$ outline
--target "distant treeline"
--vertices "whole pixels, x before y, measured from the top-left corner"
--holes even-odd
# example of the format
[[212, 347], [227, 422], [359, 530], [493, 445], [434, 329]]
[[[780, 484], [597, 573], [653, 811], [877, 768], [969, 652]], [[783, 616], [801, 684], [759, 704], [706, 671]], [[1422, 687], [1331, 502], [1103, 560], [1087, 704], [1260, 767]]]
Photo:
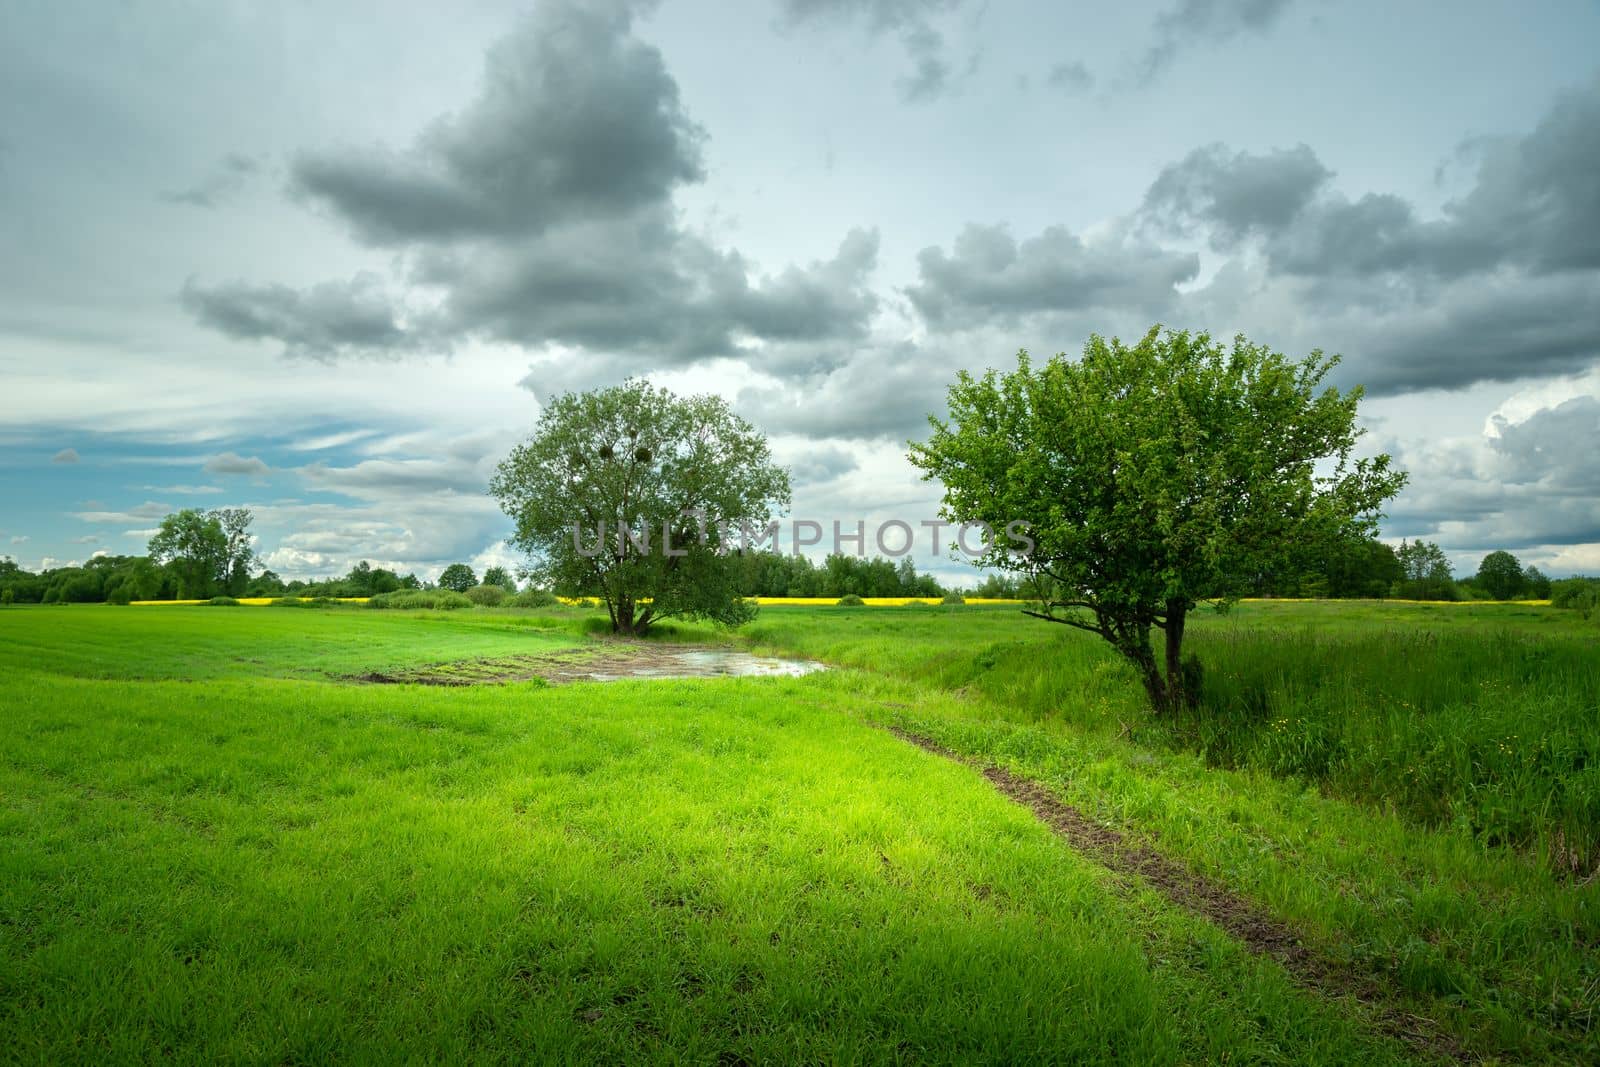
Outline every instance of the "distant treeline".
[[[240, 567], [218, 566], [198, 570], [180, 557], [160, 563], [148, 556], [97, 556], [80, 565], [29, 573], [11, 559], [0, 557], [0, 603], [126, 603], [137, 600], [207, 599], [214, 596], [253, 597], [368, 597], [404, 590], [447, 589], [462, 593], [476, 586], [498, 586], [514, 594], [519, 584], [505, 568], [491, 567], [479, 578], [466, 563], [451, 564], [435, 582], [360, 562], [345, 575], [309, 580], [284, 580], [269, 569], [253, 574]], [[1443, 600], [1551, 599], [1555, 605], [1590, 613], [1600, 608], [1600, 579], [1576, 578], [1553, 581], [1507, 552], [1490, 553], [1471, 577], [1455, 577], [1440, 546], [1426, 541], [1406, 542], [1396, 549], [1374, 540], [1359, 542], [1297, 574], [1259, 577], [1253, 592], [1260, 597]], [[806, 557], [766, 552], [738, 553], [737, 579], [740, 595], [778, 597], [940, 597], [954, 591], [971, 597], [1039, 600], [1041, 592], [1024, 576], [991, 573], [969, 589], [954, 589], [917, 570], [912, 560], [833, 555], [816, 564]], [[559, 589], [560, 595], [596, 595], [597, 589]]]

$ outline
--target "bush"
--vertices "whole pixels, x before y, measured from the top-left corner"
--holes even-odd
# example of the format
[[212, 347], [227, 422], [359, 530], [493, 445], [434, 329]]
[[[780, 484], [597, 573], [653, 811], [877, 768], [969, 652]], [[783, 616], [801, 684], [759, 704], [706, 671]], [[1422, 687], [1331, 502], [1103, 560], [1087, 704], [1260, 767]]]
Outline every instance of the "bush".
[[836, 604], [842, 607], [860, 607], [864, 606], [864, 600], [858, 595], [850, 593], [839, 598]]
[[941, 599], [940, 603], [946, 605], [964, 605], [966, 602], [964, 596], [959, 593], [946, 593]]
[[271, 600], [268, 606], [279, 607], [288, 607], [295, 608], [307, 606], [307, 602], [300, 598], [299, 597], [282, 597]]
[[106, 599], [106, 603], [113, 605], [125, 606], [130, 604], [133, 599], [129, 590], [126, 586], [120, 586], [109, 593]]
[[217, 596], [210, 599], [206, 602], [206, 606], [241, 606], [238, 600], [229, 596]]
[[0, 604], [6, 605], [10, 605], [14, 603], [15, 599], [14, 591], [9, 587], [0, 592]]
[[1584, 578], [1571, 578], [1552, 582], [1550, 593], [1550, 600], [1553, 607], [1578, 611], [1586, 620], [1600, 605], [1600, 580]]
[[474, 605], [493, 607], [501, 605], [506, 599], [506, 591], [502, 586], [481, 584], [468, 588], [464, 594]]
[[459, 593], [441, 589], [437, 590], [403, 590], [378, 595], [367, 601], [367, 607], [378, 609], [417, 610], [451, 610], [473, 606], [473, 601]]
[[555, 606], [560, 603], [559, 599], [552, 593], [546, 590], [536, 589], [529, 589], [512, 596], [508, 602], [509, 606], [520, 608], [542, 608]]

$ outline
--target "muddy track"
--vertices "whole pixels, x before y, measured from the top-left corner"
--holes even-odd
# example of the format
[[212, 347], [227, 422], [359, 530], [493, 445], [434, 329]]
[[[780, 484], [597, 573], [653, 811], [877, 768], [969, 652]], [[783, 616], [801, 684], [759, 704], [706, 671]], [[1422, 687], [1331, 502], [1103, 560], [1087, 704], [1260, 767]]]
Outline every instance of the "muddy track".
[[1371, 974], [1360, 972], [1315, 954], [1290, 927], [1223, 884], [1141, 844], [1129, 842], [1121, 832], [1095, 822], [1038, 783], [1001, 768], [964, 757], [924, 737], [890, 726], [890, 733], [929, 752], [974, 767], [1007, 797], [1026, 807], [1078, 851], [1118, 874], [1139, 878], [1180, 908], [1203, 917], [1245, 945], [1253, 953], [1274, 959], [1300, 985], [1322, 996], [1354, 998], [1364, 1006], [1366, 1016], [1377, 1030], [1432, 1058], [1466, 1063], [1478, 1060], [1432, 1020], [1406, 1012], [1396, 1004], [1397, 995]]

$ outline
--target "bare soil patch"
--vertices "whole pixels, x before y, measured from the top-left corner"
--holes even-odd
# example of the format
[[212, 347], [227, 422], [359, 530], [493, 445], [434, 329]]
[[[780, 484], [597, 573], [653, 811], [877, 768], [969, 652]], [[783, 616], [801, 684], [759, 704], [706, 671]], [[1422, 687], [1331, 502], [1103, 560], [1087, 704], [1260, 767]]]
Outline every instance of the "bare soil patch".
[[690, 646], [631, 641], [606, 640], [579, 647], [519, 655], [462, 660], [389, 672], [369, 672], [355, 676], [351, 680], [372, 684], [413, 684], [452, 687], [540, 680], [549, 684], [634, 679], [659, 679], [798, 676], [825, 669], [824, 663], [757, 656], [741, 650], [714, 646]]

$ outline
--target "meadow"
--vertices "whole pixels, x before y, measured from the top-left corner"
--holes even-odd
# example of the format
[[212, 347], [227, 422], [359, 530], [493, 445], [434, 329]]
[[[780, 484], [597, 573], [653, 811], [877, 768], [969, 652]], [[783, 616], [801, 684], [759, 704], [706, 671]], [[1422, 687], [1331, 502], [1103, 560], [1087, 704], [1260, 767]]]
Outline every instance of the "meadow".
[[[992, 606], [770, 607], [736, 636], [685, 624], [661, 630], [661, 642], [735, 642], [836, 667], [807, 677], [442, 686], [362, 683], [364, 676], [593, 647], [597, 619], [582, 608], [405, 612], [361, 608], [59, 607], [0, 609], [0, 1055], [13, 1062], [593, 1061], [786, 1062], [1408, 1062], [1433, 1059], [1573, 1062], [1600, 1057], [1600, 888], [1594, 875], [1600, 742], [1600, 629], [1544, 606], [1263, 603], [1197, 622], [1190, 638], [1206, 665], [1207, 703], [1184, 719], [1153, 719], [1127, 669], [1091, 637]], [[1063, 830], [1066, 810], [1122, 844], [1095, 850]], [[1219, 906], [1255, 925], [1218, 922]]]

